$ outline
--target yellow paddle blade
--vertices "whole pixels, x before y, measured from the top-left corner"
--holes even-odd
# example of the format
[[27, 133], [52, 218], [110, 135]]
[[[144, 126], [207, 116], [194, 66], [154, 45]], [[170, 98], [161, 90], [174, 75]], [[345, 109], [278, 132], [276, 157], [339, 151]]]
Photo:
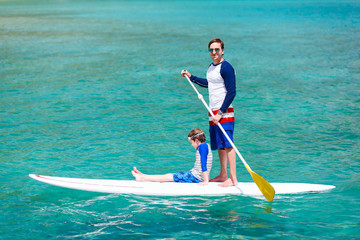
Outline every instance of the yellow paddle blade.
[[271, 184], [266, 181], [263, 177], [251, 170], [251, 168], [246, 164], [245, 166], [252, 177], [254, 181], [264, 196], [268, 201], [272, 202], [275, 194], [275, 191]]

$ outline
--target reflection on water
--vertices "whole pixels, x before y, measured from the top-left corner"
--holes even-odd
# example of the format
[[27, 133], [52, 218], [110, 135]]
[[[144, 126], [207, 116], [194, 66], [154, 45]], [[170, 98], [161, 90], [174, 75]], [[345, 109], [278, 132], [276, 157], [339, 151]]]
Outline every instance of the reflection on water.
[[[246, 233], [249, 229], [266, 228], [270, 228], [273, 223], [264, 221], [264, 215], [271, 213], [271, 203], [265, 203], [261, 200], [257, 200], [252, 198], [235, 196], [213, 197], [159, 197], [110, 194], [112, 195], [96, 196], [91, 199], [73, 202], [73, 199], [68, 198], [60, 204], [55, 204], [42, 210], [42, 214], [56, 217], [59, 221], [64, 220], [63, 224], [70, 226], [80, 232], [87, 232], [84, 234], [65, 235], [64, 237], [68, 238], [98, 236], [106, 234], [113, 234], [120, 230], [124, 236], [128, 234], [137, 237], [151, 236], [168, 237], [170, 232], [178, 232], [179, 226], [184, 229], [182, 233], [191, 234], [198, 232], [215, 231], [219, 237], [228, 235], [230, 233], [224, 233], [230, 226], [236, 232]], [[65, 219], [71, 219], [71, 221], [65, 221]]]

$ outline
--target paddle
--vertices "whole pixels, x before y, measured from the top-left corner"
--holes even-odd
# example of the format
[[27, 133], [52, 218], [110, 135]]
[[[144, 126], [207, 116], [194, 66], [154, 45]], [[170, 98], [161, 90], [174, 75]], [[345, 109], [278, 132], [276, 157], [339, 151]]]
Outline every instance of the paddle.
[[[256, 184], [266, 199], [271, 202], [273, 200], [275, 193], [275, 191], [271, 184], [266, 181], [263, 177], [253, 171], [250, 167], [246, 162], [232, 141], [229, 137], [220, 123], [218, 122], [217, 124], [229, 142], [245, 166], [247, 170], [250, 174]], [[184, 74], [184, 75], [195, 91], [197, 93], [198, 97], [203, 103], [211, 115], [214, 118], [214, 114], [205, 101], [203, 97], [198, 91], [194, 85], [186, 74]]]

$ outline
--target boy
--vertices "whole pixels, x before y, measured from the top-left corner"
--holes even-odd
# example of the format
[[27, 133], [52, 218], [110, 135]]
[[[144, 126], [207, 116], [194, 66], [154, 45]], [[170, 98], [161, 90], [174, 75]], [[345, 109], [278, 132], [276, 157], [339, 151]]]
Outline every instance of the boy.
[[162, 175], [148, 175], [142, 173], [134, 167], [132, 174], [136, 179], [136, 181], [141, 181], [164, 182], [171, 182], [194, 183], [199, 183], [199, 185], [207, 185], [209, 181], [209, 175], [212, 165], [212, 153], [209, 145], [205, 142], [206, 138], [204, 132], [198, 128], [194, 128], [188, 135], [188, 139], [190, 143], [196, 150], [196, 160], [194, 166], [190, 171], [184, 172], [180, 172], [172, 174], [171, 173]]

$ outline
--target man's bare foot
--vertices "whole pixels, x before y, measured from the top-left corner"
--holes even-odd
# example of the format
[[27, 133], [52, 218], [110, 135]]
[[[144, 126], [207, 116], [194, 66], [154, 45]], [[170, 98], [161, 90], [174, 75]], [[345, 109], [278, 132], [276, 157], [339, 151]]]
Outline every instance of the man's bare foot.
[[224, 187], [226, 187], [235, 186], [235, 185], [231, 179], [229, 178], [227, 179], [223, 182], [220, 184], [219, 185], [219, 186]]
[[224, 177], [219, 175], [219, 176], [216, 177], [210, 180], [209, 182], [223, 182], [227, 180], [227, 177]]

